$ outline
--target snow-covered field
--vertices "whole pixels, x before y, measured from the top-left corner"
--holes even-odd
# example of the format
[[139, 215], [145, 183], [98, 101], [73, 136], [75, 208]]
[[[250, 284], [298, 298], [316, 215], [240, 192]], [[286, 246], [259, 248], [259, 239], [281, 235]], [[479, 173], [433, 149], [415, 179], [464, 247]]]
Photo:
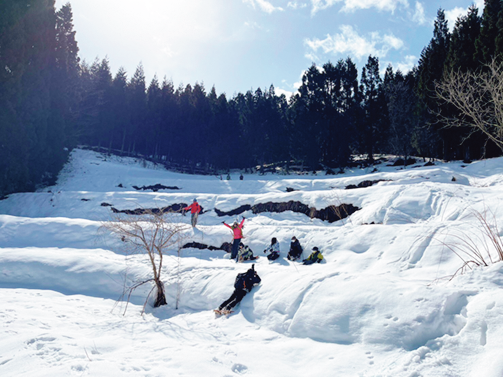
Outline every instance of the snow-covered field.
[[[483, 161], [468, 165], [456, 162], [427, 167], [418, 165], [404, 169], [378, 164], [378, 171], [354, 170], [338, 176], [246, 175], [241, 182], [235, 174], [229, 182], [215, 177], [177, 174], [127, 158], [108, 157], [89, 151], [75, 150], [55, 186], [33, 193], [12, 194], [0, 204], [0, 376], [460, 376], [503, 377], [503, 262], [477, 268], [448, 280], [463, 263], [445, 244], [452, 246], [460, 239], [473, 240], [475, 247], [484, 250], [484, 240], [476, 237], [482, 233], [474, 213], [486, 213], [489, 221], [503, 222], [503, 158]], [[184, 249], [179, 259], [175, 250], [169, 250], [163, 273], [169, 305], [140, 314], [150, 286], [136, 290], [124, 316], [124, 303], [118, 302], [124, 283], [150, 275], [145, 256], [125, 256], [122, 243], [99, 229], [103, 222], [111, 219], [111, 205], [118, 209], [152, 208], [191, 202], [195, 196], [208, 212], [200, 216], [197, 230], [187, 229], [187, 240], [217, 246], [232, 239], [229, 230], [220, 223], [233, 221], [235, 217], [218, 217], [212, 208], [228, 211], [245, 204], [298, 201], [317, 209], [344, 203], [362, 208], [346, 219], [331, 224], [293, 212], [253, 214], [245, 211], [245, 241], [259, 256], [274, 236], [280, 241], [282, 257], [271, 264], [262, 256], [255, 266], [263, 282], [246, 296], [232, 316], [215, 318], [212, 310], [232, 293], [235, 274], [248, 270], [250, 263], [234, 264], [223, 251]], [[327, 263], [305, 266], [285, 259], [292, 235], [297, 236], [304, 248], [304, 258], [315, 245], [322, 250]], [[137, 191], [131, 187], [155, 185], [178, 186], [181, 190]], [[371, 187], [345, 190], [345, 186], [366, 180], [383, 180]], [[176, 221], [190, 223], [190, 216], [175, 215]], [[179, 310], [174, 308], [179, 293]]]

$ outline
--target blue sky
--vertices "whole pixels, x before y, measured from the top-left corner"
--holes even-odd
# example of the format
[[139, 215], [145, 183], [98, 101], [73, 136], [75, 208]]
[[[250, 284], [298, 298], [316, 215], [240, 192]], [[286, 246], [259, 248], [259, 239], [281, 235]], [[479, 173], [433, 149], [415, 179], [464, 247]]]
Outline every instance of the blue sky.
[[[131, 77], [139, 63], [143, 64], [148, 84], [156, 73], [160, 81], [165, 77], [172, 80], [176, 86], [203, 82], [208, 92], [214, 84], [218, 94], [224, 92], [229, 96], [252, 89], [267, 88], [273, 83], [278, 93], [296, 92], [303, 72], [314, 62], [319, 65], [351, 57], [360, 71], [365, 64], [369, 55], [378, 56], [383, 71], [389, 63], [405, 72], [417, 63], [420, 53], [432, 37], [434, 19], [439, 8], [445, 9], [451, 28], [457, 16], [464, 13], [473, 2], [478, 6], [480, 15], [483, 8], [483, 0], [278, 0], [70, 0], [81, 58], [91, 63], [97, 58], [109, 57], [113, 75], [122, 65]], [[69, 0], [55, 0], [58, 9]]]

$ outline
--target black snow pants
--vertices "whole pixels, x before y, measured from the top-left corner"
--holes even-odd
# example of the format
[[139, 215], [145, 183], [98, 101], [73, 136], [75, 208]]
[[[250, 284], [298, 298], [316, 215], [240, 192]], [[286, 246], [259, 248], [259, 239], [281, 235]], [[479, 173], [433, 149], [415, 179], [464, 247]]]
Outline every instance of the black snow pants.
[[235, 289], [233, 293], [230, 297], [230, 298], [223, 302], [219, 307], [220, 310], [224, 309], [226, 310], [230, 310], [240, 302], [245, 296], [247, 292], [246, 290], [242, 289]]

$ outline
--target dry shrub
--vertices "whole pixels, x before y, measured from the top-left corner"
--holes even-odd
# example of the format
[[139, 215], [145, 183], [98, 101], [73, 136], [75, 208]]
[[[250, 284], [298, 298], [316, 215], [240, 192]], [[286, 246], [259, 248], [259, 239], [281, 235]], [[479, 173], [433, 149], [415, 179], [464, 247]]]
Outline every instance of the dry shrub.
[[441, 245], [451, 251], [462, 260], [462, 265], [456, 270], [451, 279], [458, 274], [461, 274], [475, 267], [487, 266], [498, 262], [503, 261], [503, 243], [500, 236], [495, 214], [486, 208], [483, 212], [475, 211], [471, 214], [476, 218], [476, 225], [469, 230], [456, 230], [448, 229], [446, 236], [452, 240], [448, 242], [440, 240], [436, 236], [435, 238]]
[[127, 297], [126, 303], [125, 314], [132, 292], [137, 288], [148, 283], [154, 283], [151, 290], [146, 298], [142, 313], [144, 312], [145, 307], [152, 292], [156, 289], [156, 297], [154, 303], [154, 307], [158, 307], [167, 304], [163, 283], [161, 277], [163, 264], [164, 252], [168, 249], [173, 248], [180, 249], [183, 236], [183, 232], [188, 228], [187, 225], [176, 223], [171, 220], [170, 214], [159, 211], [145, 210], [145, 213], [140, 216], [132, 216], [121, 213], [116, 213], [112, 215], [112, 220], [102, 224], [102, 228], [106, 229], [116, 236], [122, 241], [127, 255], [140, 254], [144, 254], [148, 259], [152, 270], [152, 274], [150, 278], [144, 280], [136, 281], [130, 286], [124, 286], [124, 290], [122, 298]]

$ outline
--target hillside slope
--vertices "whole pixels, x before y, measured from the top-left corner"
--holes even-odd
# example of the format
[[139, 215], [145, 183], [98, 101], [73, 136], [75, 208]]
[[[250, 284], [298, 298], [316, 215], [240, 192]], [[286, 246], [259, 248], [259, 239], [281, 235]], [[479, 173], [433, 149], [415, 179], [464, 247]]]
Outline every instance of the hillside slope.
[[[503, 219], [502, 209], [503, 159], [480, 161], [467, 166], [457, 163], [402, 169], [381, 165], [375, 173], [357, 169], [338, 176], [313, 176], [245, 175], [244, 180], [176, 174], [129, 158], [106, 157], [89, 151], [75, 150], [55, 186], [32, 193], [15, 194], [0, 202], [0, 317], [3, 325], [0, 330], [0, 376], [138, 376], [195, 375], [220, 376], [503, 376], [501, 336], [503, 331], [498, 321], [503, 313], [503, 263], [468, 271], [449, 280], [463, 262], [446, 245], [453, 247], [463, 239], [472, 241], [482, 251], [484, 243], [475, 213], [486, 213], [486, 219], [499, 224]], [[200, 216], [197, 229], [186, 228], [186, 241], [217, 247], [231, 239], [230, 231], [220, 223], [234, 221], [234, 216], [219, 217], [214, 210], [229, 211], [248, 204], [299, 202], [316, 209], [347, 204], [360, 208], [348, 218], [332, 223], [290, 211], [275, 213], [245, 211], [245, 242], [261, 257], [255, 266], [263, 282], [245, 297], [234, 315], [215, 319], [212, 310], [231, 294], [236, 273], [246, 271], [252, 264], [231, 262], [224, 251], [203, 249], [168, 250], [163, 272], [169, 305], [140, 314], [150, 286], [136, 290], [126, 313], [124, 303], [117, 303], [124, 283], [150, 276], [148, 261], [142, 255], [126, 256], [122, 243], [100, 229], [103, 222], [112, 219], [112, 207], [118, 210], [161, 207], [190, 202], [196, 197], [206, 212]], [[323, 251], [325, 263], [308, 266], [286, 260], [290, 239], [295, 234], [303, 246], [305, 258], [315, 245]], [[262, 252], [273, 237], [279, 239], [282, 257], [270, 264]], [[159, 184], [170, 188], [156, 191], [133, 188]], [[370, 187], [345, 190], [364, 181], [376, 182]], [[188, 224], [191, 218], [175, 214], [173, 220]]]

